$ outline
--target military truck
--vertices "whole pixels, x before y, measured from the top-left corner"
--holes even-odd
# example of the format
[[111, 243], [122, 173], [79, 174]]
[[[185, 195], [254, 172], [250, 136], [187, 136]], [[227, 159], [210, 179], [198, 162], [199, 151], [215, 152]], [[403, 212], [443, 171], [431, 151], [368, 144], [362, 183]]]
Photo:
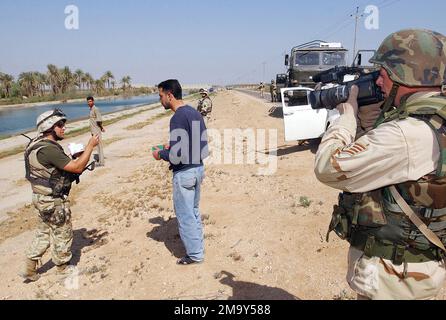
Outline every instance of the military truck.
[[281, 89], [287, 87], [288, 85], [288, 75], [286, 74], [277, 74], [276, 77], [276, 96], [279, 102], [281, 102]]
[[314, 40], [292, 48], [290, 55], [285, 55], [285, 64], [288, 68], [288, 83], [287, 87], [294, 87], [303, 86], [313, 88], [317, 84], [313, 82], [312, 77], [316, 74], [334, 67], [335, 66], [347, 66], [347, 54], [348, 50], [342, 47], [341, 43], [330, 43], [320, 40]]

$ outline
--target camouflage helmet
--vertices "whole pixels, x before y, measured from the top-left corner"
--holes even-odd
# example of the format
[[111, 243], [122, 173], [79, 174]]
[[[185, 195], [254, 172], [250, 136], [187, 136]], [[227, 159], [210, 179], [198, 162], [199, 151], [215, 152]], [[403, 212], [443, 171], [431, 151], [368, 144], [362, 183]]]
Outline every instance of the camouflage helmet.
[[208, 90], [203, 88], [202, 87], [199, 91], [200, 94], [208, 94]]
[[60, 121], [62, 121], [66, 122], [67, 119], [65, 114], [60, 110], [59, 109], [55, 109], [42, 113], [37, 119], [36, 124], [39, 134], [45, 133], [53, 128], [55, 124], [56, 124]]
[[446, 37], [439, 33], [433, 31], [420, 29], [408, 29], [393, 33], [386, 38], [370, 61], [384, 68], [388, 73], [391, 80], [399, 84], [411, 87], [428, 87], [441, 86], [446, 79]]

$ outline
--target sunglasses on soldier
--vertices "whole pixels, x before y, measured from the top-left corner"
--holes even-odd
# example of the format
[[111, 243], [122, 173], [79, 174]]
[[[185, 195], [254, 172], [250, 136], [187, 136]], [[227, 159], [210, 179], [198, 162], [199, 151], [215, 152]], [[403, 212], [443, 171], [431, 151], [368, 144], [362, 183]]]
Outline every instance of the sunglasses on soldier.
[[65, 126], [65, 121], [63, 120], [58, 121], [55, 125], [55, 127], [64, 128]]

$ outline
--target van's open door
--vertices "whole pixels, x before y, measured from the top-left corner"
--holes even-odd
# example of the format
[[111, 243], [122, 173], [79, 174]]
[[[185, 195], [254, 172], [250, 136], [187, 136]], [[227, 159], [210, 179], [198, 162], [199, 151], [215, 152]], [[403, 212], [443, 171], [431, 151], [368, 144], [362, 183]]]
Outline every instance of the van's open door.
[[293, 88], [285, 88], [281, 89], [282, 104], [284, 117], [285, 139], [287, 141], [294, 141], [312, 139], [321, 137], [325, 132], [328, 125], [328, 119], [332, 120], [340, 115], [337, 110], [329, 111], [325, 109], [316, 110], [312, 109], [309, 100], [309, 93], [314, 90], [310, 88], [300, 87], [295, 87]]

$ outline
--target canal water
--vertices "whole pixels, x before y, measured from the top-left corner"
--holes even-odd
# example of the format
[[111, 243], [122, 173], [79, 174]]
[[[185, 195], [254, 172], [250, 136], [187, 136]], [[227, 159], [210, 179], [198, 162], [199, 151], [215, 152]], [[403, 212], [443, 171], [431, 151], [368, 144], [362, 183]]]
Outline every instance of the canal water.
[[[89, 117], [89, 108], [86, 101], [83, 102], [36, 106], [34, 107], [18, 108], [11, 107], [6, 109], [0, 110], [0, 136], [7, 136], [26, 132], [35, 129], [37, 117], [43, 112], [57, 108], [61, 109], [66, 114], [69, 121], [73, 121]], [[160, 100], [158, 94], [153, 94], [151, 95], [137, 96], [126, 98], [121, 98], [105, 100], [96, 100], [96, 105], [100, 110], [103, 115], [106, 114], [129, 109], [135, 108], [139, 106], [156, 103]]]

